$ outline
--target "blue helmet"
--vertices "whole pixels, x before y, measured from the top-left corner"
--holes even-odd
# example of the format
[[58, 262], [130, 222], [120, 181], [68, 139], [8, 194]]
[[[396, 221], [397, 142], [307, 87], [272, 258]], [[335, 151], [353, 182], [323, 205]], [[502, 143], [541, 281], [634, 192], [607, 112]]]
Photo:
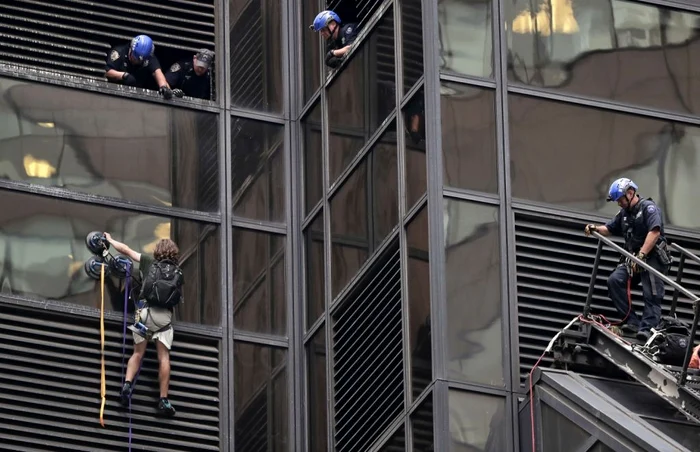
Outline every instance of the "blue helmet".
[[317, 14], [314, 20], [312, 25], [309, 26], [310, 29], [316, 32], [321, 30], [326, 27], [331, 20], [336, 21], [339, 25], [341, 22], [340, 17], [334, 12], [329, 10], [325, 10]]
[[144, 63], [146, 63], [154, 53], [154, 45], [152, 40], [149, 36], [145, 35], [138, 35], [132, 39], [130, 46], [131, 55], [138, 60]]
[[625, 178], [619, 178], [612, 183], [609, 189], [607, 201], [611, 201], [616, 202], [626, 194], [627, 190], [631, 188], [635, 190], [635, 193], [638, 189], [638, 187], [631, 179]]

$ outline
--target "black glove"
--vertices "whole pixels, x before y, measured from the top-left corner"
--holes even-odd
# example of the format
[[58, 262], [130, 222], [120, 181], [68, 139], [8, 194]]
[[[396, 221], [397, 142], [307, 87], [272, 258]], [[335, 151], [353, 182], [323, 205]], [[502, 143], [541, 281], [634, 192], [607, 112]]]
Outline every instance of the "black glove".
[[593, 224], [587, 224], [584, 229], [584, 232], [587, 237], [593, 232], [596, 232], [597, 230], [597, 226]]
[[409, 135], [413, 143], [417, 145], [420, 143], [423, 138], [422, 134], [418, 131], [414, 131], [413, 130], [409, 131]]
[[[644, 271], [645, 269], [637, 264], [636, 262], [630, 259], [630, 268], [633, 274], [634, 273], [638, 273]], [[642, 261], [646, 263], [647, 255], [640, 251], [634, 256], [637, 258]]]
[[124, 85], [131, 86], [137, 85], [137, 81], [135, 77], [129, 73], [128, 72], [124, 72], [122, 77], [122, 81]]
[[333, 50], [329, 50], [326, 55], [325, 60], [326, 64], [330, 67], [332, 68], [336, 68], [340, 66], [342, 62], [342, 57], [338, 57], [333, 54]]
[[167, 100], [171, 99], [173, 96], [173, 92], [168, 86], [164, 85], [160, 87], [159, 91], [162, 96]]
[[182, 98], [185, 94], [181, 89], [177, 88], [172, 90], [173, 95], [179, 98]]

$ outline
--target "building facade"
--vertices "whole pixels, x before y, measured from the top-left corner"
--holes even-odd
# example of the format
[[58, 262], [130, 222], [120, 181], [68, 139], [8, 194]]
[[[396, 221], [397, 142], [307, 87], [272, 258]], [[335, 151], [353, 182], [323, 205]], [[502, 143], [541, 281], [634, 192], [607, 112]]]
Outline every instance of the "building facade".
[[[81, 0], [55, 2], [15, 0], [2, 5], [4, 48], [0, 53], [0, 345], [0, 450], [125, 450], [130, 439], [135, 450], [288, 451], [530, 451], [520, 414], [531, 368], [552, 363], [543, 352], [550, 338], [583, 310], [597, 242], [582, 235], [585, 223], [606, 221], [616, 210], [604, 201], [610, 182], [628, 176], [662, 207], [669, 237], [691, 250], [700, 250], [700, 214], [692, 207], [700, 166], [700, 6], [689, 0], [328, 0], [205, 0], [144, 2], [121, 0], [97, 6]], [[107, 406], [104, 427], [99, 425], [101, 285], [84, 272], [86, 234], [103, 230], [145, 253], [161, 238], [172, 237], [181, 247], [186, 283], [185, 303], [177, 309], [170, 396], [179, 413], [174, 419], [156, 419], [157, 362], [151, 349], [136, 385], [131, 417], [115, 401], [132, 341], [122, 342], [126, 281], [109, 275], [104, 289]], [[152, 35], [163, 69], [203, 47], [216, 51], [212, 100], [162, 99], [157, 93], [105, 83], [103, 62], [110, 48], [140, 33]], [[325, 44], [308, 27], [318, 11], [329, 8], [360, 30], [351, 54], [336, 71], [324, 66]], [[594, 294], [594, 310], [613, 317], [604, 282], [618, 256], [606, 249]], [[689, 262], [683, 285], [700, 291], [700, 271]], [[681, 297], [677, 315], [690, 320], [693, 307]], [[617, 450], [602, 442], [596, 450]]]

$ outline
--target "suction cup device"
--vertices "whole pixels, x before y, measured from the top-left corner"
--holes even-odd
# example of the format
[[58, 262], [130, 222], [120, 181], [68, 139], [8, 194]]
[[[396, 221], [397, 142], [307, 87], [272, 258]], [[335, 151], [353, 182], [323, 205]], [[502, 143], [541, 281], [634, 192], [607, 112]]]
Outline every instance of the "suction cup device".
[[89, 233], [86, 237], [85, 241], [86, 245], [90, 252], [96, 255], [101, 256], [103, 255], [104, 251], [109, 250], [110, 245], [105, 236], [103, 232], [94, 231]]
[[[86, 261], [84, 265], [84, 269], [88, 277], [96, 280], [100, 280], [101, 271], [101, 267], [104, 263], [103, 259], [99, 256], [92, 256]], [[108, 275], [110, 271], [110, 267], [105, 265], [105, 275]]]
[[133, 271], [133, 263], [131, 259], [126, 256], [118, 255], [109, 260], [108, 264], [112, 273], [119, 278], [127, 278], [127, 269], [131, 269], [129, 271], [131, 274]]

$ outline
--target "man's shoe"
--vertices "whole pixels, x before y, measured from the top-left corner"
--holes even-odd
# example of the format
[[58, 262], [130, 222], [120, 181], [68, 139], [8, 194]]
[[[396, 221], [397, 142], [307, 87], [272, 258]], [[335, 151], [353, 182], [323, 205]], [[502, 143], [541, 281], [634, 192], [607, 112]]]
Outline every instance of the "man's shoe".
[[628, 336], [632, 337], [636, 335], [638, 333], [639, 327], [635, 325], [626, 323], [622, 325], [621, 325], [620, 329], [623, 336]]
[[121, 405], [126, 406], [124, 407], [128, 406], [130, 401], [133, 389], [131, 382], [127, 381], [126, 381], [123, 386], [120, 393], [120, 401]]
[[646, 343], [651, 337], [651, 332], [647, 330], [642, 330], [637, 333], [636, 338], [640, 341], [644, 343]]
[[176, 415], [176, 411], [172, 405], [167, 398], [160, 398], [158, 405], [158, 412], [162, 415], [168, 417], [172, 417]]

